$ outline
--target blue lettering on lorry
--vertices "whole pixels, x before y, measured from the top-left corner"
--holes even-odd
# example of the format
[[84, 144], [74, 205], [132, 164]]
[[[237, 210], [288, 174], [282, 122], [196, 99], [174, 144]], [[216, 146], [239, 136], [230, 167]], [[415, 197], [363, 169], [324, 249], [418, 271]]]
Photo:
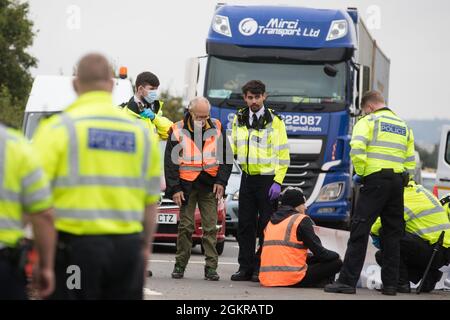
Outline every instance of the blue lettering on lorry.
[[[219, 5], [216, 9], [206, 42], [207, 56], [199, 59], [197, 74], [191, 79], [198, 79], [194, 93], [206, 96], [212, 104], [211, 116], [220, 120], [226, 129], [231, 129], [233, 119], [238, 109], [245, 106], [241, 91], [242, 86], [249, 80], [258, 79], [266, 84], [267, 98], [264, 105], [274, 110], [285, 123], [288, 135], [291, 161], [283, 186], [296, 186], [302, 188], [307, 198], [308, 212], [314, 220], [347, 224], [352, 209], [353, 187], [351, 178], [353, 171], [349, 155], [350, 149], [349, 143], [358, 108], [356, 102], [363, 91], [377, 88], [387, 99], [388, 89], [389, 61], [376, 46], [355, 9], [341, 10], [331, 10], [276, 6], [245, 6]], [[400, 134], [400, 130], [393, 126], [383, 126], [384, 130]], [[366, 51], [357, 51], [362, 40], [365, 45]]]

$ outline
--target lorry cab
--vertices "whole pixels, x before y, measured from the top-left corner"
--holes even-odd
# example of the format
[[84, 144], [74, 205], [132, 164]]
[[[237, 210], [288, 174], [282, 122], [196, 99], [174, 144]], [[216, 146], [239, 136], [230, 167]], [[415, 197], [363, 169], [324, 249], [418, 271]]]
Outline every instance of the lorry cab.
[[[23, 126], [23, 133], [29, 138], [31, 138], [38, 125], [40, 120], [62, 111], [76, 100], [77, 96], [72, 85], [73, 76], [43, 75], [38, 75], [34, 80], [30, 94], [26, 105]], [[115, 84], [113, 92], [113, 102], [118, 105], [129, 100], [130, 97], [134, 94], [132, 85], [129, 79], [115, 79]]]
[[251, 6], [219, 4], [214, 13], [206, 41], [206, 55], [189, 60], [186, 70], [184, 97], [186, 102], [196, 95], [206, 96], [211, 104], [211, 116], [220, 120], [225, 128], [230, 131], [234, 117], [238, 109], [245, 106], [240, 88], [248, 81], [258, 79], [265, 83], [268, 96], [264, 105], [274, 110], [285, 123], [290, 153], [290, 164], [282, 187], [294, 186], [302, 189], [306, 197], [310, 216], [317, 222], [329, 222], [347, 226], [351, 213], [353, 201], [352, 169], [349, 154], [352, 129], [359, 112], [359, 98], [366, 90], [377, 89], [388, 101], [389, 73], [390, 61], [382, 52], [359, 17], [356, 9], [350, 8], [346, 10], [308, 8], [292, 6]]
[[449, 193], [450, 193], [450, 125], [446, 125], [442, 127], [440, 144], [438, 158], [438, 162], [436, 176], [436, 185], [434, 194], [440, 198]]

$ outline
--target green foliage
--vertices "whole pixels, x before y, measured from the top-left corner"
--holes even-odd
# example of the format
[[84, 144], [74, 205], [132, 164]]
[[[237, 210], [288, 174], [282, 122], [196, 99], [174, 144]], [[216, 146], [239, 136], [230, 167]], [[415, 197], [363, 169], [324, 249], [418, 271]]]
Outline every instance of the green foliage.
[[33, 22], [28, 19], [29, 6], [26, 2], [14, 0], [0, 0], [0, 106], [0, 122], [4, 123], [13, 127], [20, 128], [22, 123], [24, 109], [32, 84], [32, 78], [28, 70], [37, 65], [37, 60], [25, 51], [32, 45], [34, 34], [32, 30]]
[[163, 115], [169, 119], [174, 122], [181, 120], [183, 117], [184, 111], [184, 107], [182, 103], [182, 97], [179, 97], [170, 95], [169, 90], [165, 90], [161, 92], [160, 97], [161, 100], [164, 101]]

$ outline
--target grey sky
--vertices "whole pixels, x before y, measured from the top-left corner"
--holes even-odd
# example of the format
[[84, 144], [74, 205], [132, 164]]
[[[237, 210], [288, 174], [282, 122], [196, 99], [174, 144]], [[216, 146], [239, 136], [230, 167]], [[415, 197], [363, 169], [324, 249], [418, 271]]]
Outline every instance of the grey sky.
[[[185, 63], [187, 58], [205, 54], [205, 42], [216, 1], [204, 0], [187, 1], [179, 0], [156, 0], [150, 1], [138, 0], [118, 1], [96, 0], [29, 0], [32, 19], [38, 32], [31, 51], [39, 60], [39, 65], [32, 74], [71, 74], [74, 64], [82, 54], [92, 51], [104, 52], [117, 66], [126, 65], [133, 79], [140, 71], [148, 70], [158, 74], [162, 83], [161, 88], [170, 88], [173, 93], [181, 94], [183, 89]], [[324, 8], [338, 8], [357, 7], [365, 21], [373, 14], [367, 10], [371, 6], [378, 6], [381, 11], [380, 29], [372, 29], [371, 32], [391, 61], [390, 104], [399, 115], [409, 119], [450, 118], [449, 80], [450, 72], [450, 37], [448, 33], [448, 23], [450, 16], [450, 0], [415, 1], [394, 0], [327, 0], [281, 0], [279, 4]], [[227, 3], [252, 4], [274, 4], [273, 0], [241, 1], [227, 1]], [[81, 15], [77, 19], [77, 9]]]

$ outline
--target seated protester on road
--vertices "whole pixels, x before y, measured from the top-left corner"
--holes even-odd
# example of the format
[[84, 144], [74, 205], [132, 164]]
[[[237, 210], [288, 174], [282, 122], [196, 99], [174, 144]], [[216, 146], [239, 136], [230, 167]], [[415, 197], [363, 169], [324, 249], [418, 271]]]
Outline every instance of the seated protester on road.
[[[342, 264], [339, 254], [323, 247], [319, 238], [315, 233], [313, 227], [314, 223], [305, 213], [305, 197], [300, 189], [288, 187], [282, 194], [280, 207], [272, 216], [264, 232], [264, 241], [261, 259], [261, 266], [259, 276], [260, 283], [264, 286], [321, 287], [333, 281]], [[308, 249], [312, 252], [312, 256], [307, 253]]]
[[[445, 231], [443, 245], [439, 249], [434, 259], [428, 274], [422, 287], [422, 292], [429, 292], [433, 290], [436, 284], [442, 277], [442, 272], [438, 270], [443, 266], [449, 264], [450, 254], [450, 222], [447, 213], [445, 209], [434, 195], [422, 186], [411, 180], [404, 191], [404, 209], [405, 233], [400, 243], [400, 256], [399, 279], [397, 290], [398, 292], [407, 293], [411, 291], [410, 286], [410, 282], [417, 284], [421, 279], [430, 260], [435, 245], [442, 231]], [[382, 221], [379, 217], [373, 225], [371, 229], [371, 236], [373, 240], [373, 244], [380, 250], [375, 255], [377, 263], [381, 266], [385, 258], [383, 254], [383, 236]]]

